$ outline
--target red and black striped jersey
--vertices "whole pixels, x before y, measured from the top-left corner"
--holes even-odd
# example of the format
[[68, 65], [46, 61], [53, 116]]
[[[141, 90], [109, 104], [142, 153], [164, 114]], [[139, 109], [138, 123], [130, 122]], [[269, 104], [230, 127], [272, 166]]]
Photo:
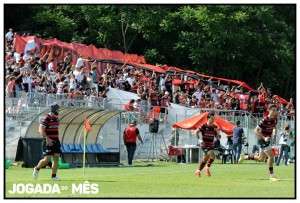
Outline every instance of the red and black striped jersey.
[[269, 116], [267, 116], [263, 117], [263, 118], [258, 125], [258, 126], [261, 130], [261, 134], [265, 137], [271, 137], [271, 135], [273, 131], [274, 127], [275, 128], [277, 124], [277, 119], [276, 115], [275, 117], [271, 119]]
[[218, 131], [218, 127], [216, 125], [212, 124], [213, 125], [209, 125], [206, 123], [204, 124], [202, 124], [199, 128], [202, 134], [202, 139], [204, 142], [204, 146], [207, 147], [213, 147], [214, 136], [215, 137], [217, 135]]
[[57, 116], [53, 116], [49, 114], [47, 115], [41, 119], [40, 124], [45, 127], [45, 132], [48, 137], [52, 139], [57, 138], [59, 138], [59, 129], [58, 131], [59, 125], [59, 118]]

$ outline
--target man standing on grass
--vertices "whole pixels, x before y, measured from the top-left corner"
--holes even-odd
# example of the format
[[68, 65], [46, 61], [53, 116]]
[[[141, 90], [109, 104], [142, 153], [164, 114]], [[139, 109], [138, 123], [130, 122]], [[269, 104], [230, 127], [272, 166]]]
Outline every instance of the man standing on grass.
[[[273, 143], [276, 143], [276, 136], [277, 114], [277, 105], [273, 104], [269, 106], [269, 115], [263, 118], [255, 129], [254, 132], [257, 136], [259, 140], [260, 150], [260, 151], [259, 155], [249, 155], [245, 157], [245, 159], [254, 160], [261, 162], [263, 162], [267, 156], [268, 160], [268, 162], [267, 160], [270, 176], [270, 180], [272, 181], [276, 181], [280, 180], [276, 178], [274, 174], [273, 167], [274, 157], [271, 146], [271, 136], [273, 131]], [[240, 164], [243, 162], [244, 158], [241, 156], [238, 162]]]
[[43, 153], [44, 157], [43, 159], [39, 161], [38, 165], [34, 167], [33, 174], [34, 179], [38, 179], [39, 171], [42, 167], [46, 166], [50, 161], [50, 160], [53, 155], [52, 171], [52, 175], [51, 179], [56, 181], [60, 181], [60, 180], [56, 175], [58, 167], [58, 162], [61, 152], [61, 148], [60, 150], [61, 145], [59, 139], [59, 130], [58, 132], [59, 124], [59, 118], [57, 117], [59, 112], [59, 105], [57, 104], [52, 104], [50, 107], [50, 113], [47, 115], [40, 121], [39, 132], [44, 139], [44, 143], [43, 143], [45, 147]]
[[127, 150], [128, 156], [128, 165], [126, 166], [130, 167], [132, 166], [132, 162], [134, 157], [134, 154], [136, 149], [136, 145], [137, 137], [141, 143], [142, 145], [143, 143], [143, 141], [139, 133], [139, 131], [137, 127], [136, 128], [137, 122], [136, 120], [133, 120], [128, 127], [124, 130], [123, 139]]
[[242, 150], [242, 146], [243, 140], [245, 136], [244, 132], [242, 127], [240, 127], [240, 121], [238, 121], [237, 120], [236, 125], [233, 130], [233, 143], [234, 159], [234, 163], [236, 164], [240, 158], [240, 157]]
[[[200, 144], [200, 146], [204, 153], [203, 158], [200, 164], [198, 170], [194, 173], [199, 177], [201, 177], [201, 171], [204, 167], [206, 164], [206, 168], [205, 171], [207, 176], [211, 176], [210, 169], [210, 167], [214, 161], [216, 156], [213, 150], [214, 148], [214, 138], [218, 139], [219, 140], [220, 139], [218, 126], [214, 125], [214, 113], [209, 113], [207, 116], [207, 123], [203, 124], [194, 132], [194, 136], [198, 139]], [[198, 134], [199, 134], [200, 131], [202, 134], [202, 140], [199, 140], [200, 138]]]

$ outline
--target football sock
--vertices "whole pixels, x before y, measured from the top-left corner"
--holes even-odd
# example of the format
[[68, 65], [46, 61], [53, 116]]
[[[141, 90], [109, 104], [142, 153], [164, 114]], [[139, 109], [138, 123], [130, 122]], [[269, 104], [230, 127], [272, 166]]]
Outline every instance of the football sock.
[[208, 168], [211, 166], [214, 161], [214, 159], [209, 158], [207, 165]]
[[199, 166], [199, 170], [201, 171], [204, 167], [206, 163], [202, 161], [201, 162]]
[[270, 175], [273, 175], [273, 167], [269, 167], [269, 171]]

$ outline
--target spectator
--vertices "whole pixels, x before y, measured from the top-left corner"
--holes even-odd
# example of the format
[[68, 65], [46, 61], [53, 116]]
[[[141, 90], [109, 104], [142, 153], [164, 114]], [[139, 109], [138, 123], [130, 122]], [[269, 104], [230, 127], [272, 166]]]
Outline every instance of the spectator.
[[191, 108], [197, 108], [198, 106], [198, 102], [196, 96], [192, 96], [192, 98], [189, 102], [188, 106]]
[[290, 130], [290, 124], [288, 123], [286, 123], [284, 127], [284, 129], [280, 134], [280, 141], [279, 139], [280, 150], [279, 157], [278, 157], [276, 162], [276, 166], [279, 166], [281, 158], [282, 158], [283, 152], [284, 152], [285, 161], [284, 162], [286, 166], [288, 165], [289, 153], [289, 149], [292, 142], [292, 136]]
[[7, 84], [6, 90], [6, 94], [7, 98], [13, 98], [14, 96], [13, 90], [15, 85], [15, 78], [14, 76], [10, 76], [9, 79], [8, 86]]
[[10, 27], [9, 32], [6, 33], [5, 37], [9, 46], [12, 46], [13, 44], [14, 35], [12, 27], [11, 29]]
[[196, 90], [194, 87], [194, 84], [191, 83], [189, 86], [188, 91], [188, 96], [191, 100], [193, 94], [197, 91]]
[[78, 68], [84, 67], [84, 62], [87, 60], [83, 59], [83, 56], [81, 55], [79, 55], [79, 56], [76, 63], [75, 67]]
[[124, 86], [124, 90], [126, 91], [130, 91], [131, 90], [131, 86], [128, 81], [125, 81]]
[[183, 91], [181, 91], [180, 94], [179, 99], [179, 103], [184, 106], [186, 106], [188, 103], [188, 101], [186, 93]]
[[165, 82], [166, 92], [167, 90], [170, 94], [171, 102], [173, 101], [173, 92], [172, 88], [173, 84], [173, 81], [171, 76], [167, 75], [167, 77], [165, 78], [167, 78]]
[[26, 51], [25, 55], [23, 57], [24, 62], [26, 62], [31, 61], [32, 57], [31, 52], [30, 54], [30, 50], [29, 50], [27, 51]]
[[165, 78], [164, 74], [161, 74], [160, 77], [159, 83], [159, 87], [160, 91], [165, 91], [166, 89], [165, 82], [166, 84], [166, 79], [168, 76], [167, 74]]
[[167, 91], [165, 91], [165, 94], [161, 97], [160, 102], [160, 107], [161, 105], [160, 113], [162, 114], [160, 114], [162, 117], [161, 121], [164, 121], [165, 124], [167, 122], [168, 108], [171, 104], [170, 103], [170, 99], [169, 92]]
[[219, 101], [218, 93], [216, 89], [212, 89], [212, 93], [211, 96], [214, 102], [215, 103]]
[[141, 137], [138, 129], [136, 126], [137, 123], [136, 120], [133, 120], [130, 125], [124, 131], [123, 137], [124, 143], [126, 147], [128, 155], [128, 165], [126, 166], [131, 167], [132, 165], [132, 163], [134, 156], [136, 148], [136, 144], [137, 138], [138, 138], [142, 145], [143, 143], [143, 141]]
[[96, 63], [96, 59], [91, 66], [91, 70], [90, 75], [92, 79], [92, 88], [94, 87], [96, 91], [96, 94], [98, 94], [98, 87], [97, 82], [98, 84], [97, 77], [97, 71], [96, 73], [97, 68]]
[[72, 60], [71, 53], [66, 53], [68, 54], [64, 57], [63, 62], [66, 64], [72, 63]]
[[242, 146], [243, 140], [245, 136], [244, 132], [242, 127], [240, 127], [240, 121], [238, 121], [237, 120], [236, 125], [233, 130], [233, 148], [232, 146], [234, 153], [234, 163], [237, 164], [237, 162], [240, 158], [240, 157], [242, 150]]
[[134, 106], [133, 106], [135, 101], [136, 100], [132, 99], [125, 105], [124, 110], [127, 111], [134, 111]]
[[134, 111], [142, 112], [141, 99], [139, 98], [137, 99], [136, 99], [133, 105], [134, 109]]
[[291, 119], [294, 115], [294, 109], [293, 98], [290, 98], [290, 100], [286, 106], [285, 110], [286, 110], [287, 119], [290, 120], [291, 120]]
[[156, 88], [150, 92], [148, 99], [148, 104], [152, 107], [149, 109], [151, 109], [155, 106], [159, 106], [159, 95], [157, 90]]

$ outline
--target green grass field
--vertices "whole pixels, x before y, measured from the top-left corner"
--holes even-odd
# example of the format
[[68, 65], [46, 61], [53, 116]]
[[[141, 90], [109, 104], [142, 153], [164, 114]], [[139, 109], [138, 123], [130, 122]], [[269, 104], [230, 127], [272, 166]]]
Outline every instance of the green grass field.
[[[8, 198], [295, 198], [295, 164], [274, 166], [275, 175], [282, 180], [272, 183], [269, 179], [269, 173], [266, 163], [258, 163], [251, 161], [245, 161], [242, 165], [226, 164], [222, 164], [217, 159], [211, 168], [212, 177], [207, 177], [203, 169], [202, 178], [198, 178], [194, 173], [199, 164], [179, 164], [172, 162], [150, 162], [153, 166], [145, 166], [149, 163], [147, 162], [134, 163], [135, 167], [112, 167], [86, 168], [84, 175], [82, 168], [66, 169], [59, 169], [57, 176], [63, 180], [58, 182], [50, 180], [51, 173], [51, 169], [41, 169], [38, 180], [34, 180], [32, 176], [32, 169], [13, 166], [5, 170], [5, 197]], [[41, 194], [31, 194], [30, 188], [34, 187], [36, 192], [40, 189], [36, 189], [37, 185], [43, 187], [47, 185], [49, 191], [55, 193]], [[19, 189], [18, 193], [10, 194], [8, 191], [13, 189], [13, 184], [18, 184]], [[28, 188], [29, 193], [24, 190], [25, 184]], [[91, 184], [82, 184], [87, 180]]]

